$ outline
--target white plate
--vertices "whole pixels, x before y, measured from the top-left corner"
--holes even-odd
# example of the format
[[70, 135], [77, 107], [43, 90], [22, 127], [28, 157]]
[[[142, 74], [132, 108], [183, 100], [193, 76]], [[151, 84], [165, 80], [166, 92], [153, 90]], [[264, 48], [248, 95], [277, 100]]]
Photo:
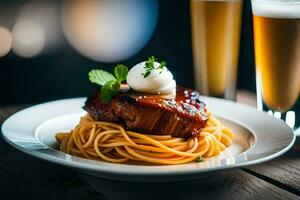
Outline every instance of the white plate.
[[226, 169], [246, 166], [263, 162], [274, 158], [286, 152], [294, 143], [295, 137], [291, 129], [282, 121], [272, 117], [251, 107], [225, 100], [208, 97], [201, 98], [207, 105], [214, 115], [218, 117], [223, 123], [234, 131], [237, 136], [232, 146], [227, 149], [222, 155], [208, 159], [201, 163], [192, 162], [187, 164], [168, 166], [146, 166], [122, 164], [115, 164], [81, 158], [65, 154], [55, 149], [56, 144], [54, 136], [56, 132], [71, 130], [78, 122], [80, 117], [86, 113], [81, 109], [86, 98], [78, 98], [55, 101], [34, 106], [21, 111], [13, 115], [5, 121], [2, 127], [3, 138], [14, 147], [28, 154], [59, 164], [78, 169], [85, 173], [95, 176], [111, 179], [120, 180], [148, 182], [153, 181], [174, 181], [194, 179], [205, 176], [211, 172], [215, 172]]

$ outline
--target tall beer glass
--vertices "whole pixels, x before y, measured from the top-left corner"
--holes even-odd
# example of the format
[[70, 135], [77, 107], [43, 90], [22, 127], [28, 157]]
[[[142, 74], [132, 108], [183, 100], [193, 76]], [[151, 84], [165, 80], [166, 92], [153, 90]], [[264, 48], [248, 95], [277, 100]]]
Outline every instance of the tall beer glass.
[[299, 125], [300, 109], [298, 100], [300, 91], [300, 0], [252, 0], [254, 31], [254, 39], [257, 87], [257, 97], [258, 109], [268, 111], [268, 113], [273, 115], [286, 121], [291, 128], [295, 128]]
[[239, 53], [240, 35], [243, 0], [191, 0], [190, 2], [192, 35], [193, 49], [194, 67], [196, 86], [197, 88], [202, 94], [207, 95], [221, 97], [234, 100], [236, 96], [236, 82], [238, 59]]

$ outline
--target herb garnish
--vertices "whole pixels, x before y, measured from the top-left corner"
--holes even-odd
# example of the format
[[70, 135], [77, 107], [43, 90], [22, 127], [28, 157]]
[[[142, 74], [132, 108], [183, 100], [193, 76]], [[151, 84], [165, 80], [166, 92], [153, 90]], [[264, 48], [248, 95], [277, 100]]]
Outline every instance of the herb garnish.
[[89, 80], [93, 83], [100, 85], [101, 87], [100, 95], [103, 102], [107, 103], [115, 96], [119, 94], [121, 82], [125, 81], [128, 73], [128, 69], [125, 65], [119, 64], [114, 69], [114, 75], [106, 71], [99, 69], [95, 69], [90, 71], [88, 75], [89, 75]]
[[157, 59], [153, 56], [151, 56], [145, 64], [145, 65], [144, 69], [145, 68], [144, 78], [146, 78], [150, 75], [152, 70], [157, 69], [157, 70], [161, 70], [160, 72], [161, 74], [163, 69], [166, 65], [166, 62], [165, 61], [161, 61], [159, 66], [157, 67], [155, 67], [155, 62]]
[[195, 161], [198, 162], [204, 162], [206, 160], [201, 156]]

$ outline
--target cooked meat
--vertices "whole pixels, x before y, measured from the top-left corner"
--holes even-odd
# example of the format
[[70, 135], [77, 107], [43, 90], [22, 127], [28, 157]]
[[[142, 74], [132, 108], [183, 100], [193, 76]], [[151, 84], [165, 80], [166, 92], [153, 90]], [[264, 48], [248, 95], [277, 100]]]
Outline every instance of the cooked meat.
[[182, 87], [177, 87], [176, 97], [175, 100], [164, 98], [160, 95], [147, 95], [130, 92], [124, 93], [120, 92], [118, 96], [113, 99], [107, 104], [103, 103], [97, 93], [94, 94], [89, 97], [86, 102], [84, 108], [94, 120], [110, 121], [111, 122], [119, 122], [124, 123], [128, 130], [134, 130], [149, 134], [162, 135], [171, 135], [174, 137], [181, 137], [185, 138], [199, 134], [201, 130], [205, 125], [208, 118], [205, 111], [205, 104], [200, 101], [200, 96], [198, 92], [190, 89], [186, 89]]

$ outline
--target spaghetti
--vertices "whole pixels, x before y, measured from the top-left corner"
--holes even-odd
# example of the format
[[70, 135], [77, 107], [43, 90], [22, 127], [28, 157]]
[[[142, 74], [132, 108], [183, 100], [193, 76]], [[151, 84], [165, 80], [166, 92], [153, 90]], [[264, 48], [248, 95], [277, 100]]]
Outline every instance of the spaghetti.
[[90, 159], [99, 160], [103, 160], [108, 162], [117, 163], [132, 162], [162, 164], [170, 165], [187, 163], [198, 159], [202, 157], [206, 158], [216, 156], [226, 149], [226, 147], [230, 146], [234, 135], [229, 129], [225, 127], [214, 117], [208, 112], [209, 118], [204, 128], [199, 135], [199, 136], [187, 139], [181, 138], [176, 138], [169, 135], [149, 135], [125, 130], [122, 126], [115, 123], [99, 121], [95, 121], [87, 115], [81, 118], [80, 122], [71, 132], [65, 133], [56, 133], [56, 139], [59, 144], [60, 151], [73, 155]]

